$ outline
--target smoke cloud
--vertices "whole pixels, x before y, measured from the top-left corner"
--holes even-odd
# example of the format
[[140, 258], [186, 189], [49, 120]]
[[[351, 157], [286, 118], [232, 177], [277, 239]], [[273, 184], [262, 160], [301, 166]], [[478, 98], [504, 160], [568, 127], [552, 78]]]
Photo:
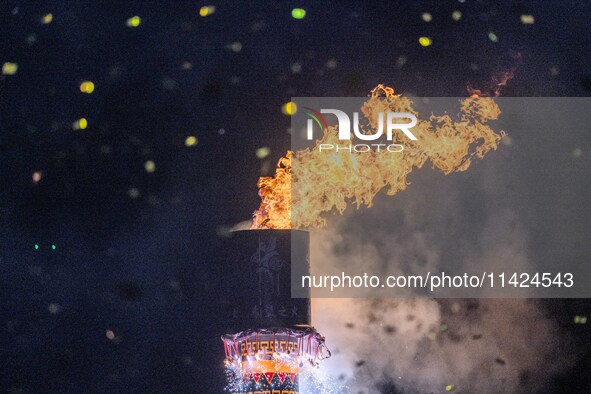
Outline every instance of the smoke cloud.
[[[541, 302], [529, 299], [436, 299], [420, 298], [392, 299], [317, 299], [313, 300], [313, 325], [326, 336], [334, 356], [321, 366], [347, 386], [346, 393], [440, 393], [445, 391], [468, 393], [533, 393], [542, 391], [551, 376], [570, 366], [556, 322], [547, 317]], [[462, 266], [467, 270], [478, 268], [479, 263], [495, 269], [527, 270], [532, 265], [528, 232], [509, 199], [499, 199], [506, 185], [495, 173], [495, 160], [473, 168], [469, 178], [460, 174], [443, 177], [428, 170], [418, 172], [411, 187], [394, 200], [378, 197], [373, 208], [331, 218], [327, 228], [313, 231], [311, 239], [312, 274], [352, 270], [370, 272], [380, 275], [384, 272], [421, 272], [440, 269], [453, 261], [454, 267]]]

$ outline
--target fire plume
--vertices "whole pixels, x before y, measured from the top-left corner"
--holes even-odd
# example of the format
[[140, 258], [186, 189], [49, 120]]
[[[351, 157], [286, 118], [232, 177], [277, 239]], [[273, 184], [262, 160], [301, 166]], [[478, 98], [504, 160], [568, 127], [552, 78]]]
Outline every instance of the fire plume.
[[258, 210], [254, 214], [252, 228], [270, 228], [279, 229], [320, 227], [326, 223], [325, 214], [332, 211], [343, 213], [349, 204], [370, 207], [375, 196], [384, 188], [388, 195], [394, 195], [408, 187], [408, 175], [416, 168], [420, 168], [428, 162], [436, 169], [448, 174], [467, 170], [475, 158], [482, 159], [488, 152], [497, 148], [504, 132], [497, 133], [485, 123], [497, 119], [501, 111], [493, 98], [476, 95], [461, 100], [459, 116], [454, 119], [448, 115], [432, 115], [427, 119], [421, 119], [413, 107], [410, 99], [394, 93], [394, 89], [379, 84], [360, 109], [368, 120], [370, 129], [377, 129], [379, 112], [410, 112], [419, 118], [417, 125], [412, 128], [412, 133], [417, 137], [416, 141], [405, 139], [401, 136], [394, 136], [394, 143], [404, 142], [404, 150], [399, 153], [393, 153], [373, 151], [361, 153], [325, 152], [318, 149], [320, 144], [339, 144], [337, 127], [329, 127], [322, 138], [316, 141], [315, 149], [306, 149], [294, 152], [290, 151], [280, 159], [274, 177], [261, 177], [258, 182], [259, 192], [262, 201]]

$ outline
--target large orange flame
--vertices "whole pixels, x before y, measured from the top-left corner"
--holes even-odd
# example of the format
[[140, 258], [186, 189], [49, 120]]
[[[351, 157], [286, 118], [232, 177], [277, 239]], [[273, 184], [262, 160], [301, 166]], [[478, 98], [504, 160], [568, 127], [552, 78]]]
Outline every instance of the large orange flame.
[[[485, 123], [498, 118], [500, 111], [493, 99], [474, 95], [461, 101], [459, 121], [454, 121], [449, 115], [430, 116], [428, 120], [421, 120], [411, 129], [418, 141], [404, 140], [404, 150], [400, 153], [376, 152], [357, 153], [326, 151], [319, 152], [319, 144], [339, 144], [337, 127], [330, 127], [321, 140], [316, 141], [316, 148], [290, 152], [280, 159], [274, 177], [261, 177], [258, 182], [261, 205], [254, 215], [252, 228], [273, 228], [278, 229], [318, 227], [324, 225], [326, 220], [323, 214], [335, 210], [342, 214], [350, 202], [359, 207], [363, 205], [370, 207], [376, 194], [385, 188], [388, 195], [394, 195], [408, 187], [407, 178], [414, 168], [421, 168], [427, 161], [445, 174], [467, 170], [474, 158], [482, 159], [489, 151], [496, 149], [503, 134], [494, 131]], [[373, 129], [377, 127], [378, 112], [409, 112], [418, 117], [410, 99], [395, 94], [392, 88], [378, 85], [361, 109]]]

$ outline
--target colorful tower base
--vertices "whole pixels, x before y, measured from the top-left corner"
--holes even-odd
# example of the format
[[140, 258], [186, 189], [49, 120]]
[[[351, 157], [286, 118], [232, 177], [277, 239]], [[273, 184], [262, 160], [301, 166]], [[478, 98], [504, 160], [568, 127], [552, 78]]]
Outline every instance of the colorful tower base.
[[293, 329], [281, 328], [250, 330], [231, 335], [224, 335], [222, 339], [224, 343], [226, 358], [225, 362], [229, 376], [228, 389], [232, 394], [299, 394], [299, 377], [300, 367], [307, 363], [314, 364], [330, 355], [324, 344], [324, 338], [312, 328]]
[[[220, 312], [227, 317], [227, 332], [236, 333], [223, 335], [226, 359], [227, 391], [234, 394], [299, 394], [301, 365], [314, 364], [330, 355], [324, 344], [324, 338], [310, 327], [310, 298], [291, 298], [292, 268], [309, 271], [309, 235], [307, 231], [293, 230], [248, 230], [231, 233], [220, 252], [220, 260], [225, 262], [220, 273], [227, 283], [222, 294], [226, 301]], [[248, 327], [257, 327], [253, 330], [241, 331]]]

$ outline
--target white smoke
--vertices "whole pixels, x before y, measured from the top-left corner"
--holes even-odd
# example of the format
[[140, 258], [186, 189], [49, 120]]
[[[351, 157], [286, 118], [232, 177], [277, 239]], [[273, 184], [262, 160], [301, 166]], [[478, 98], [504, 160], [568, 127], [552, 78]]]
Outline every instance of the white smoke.
[[[539, 301], [524, 299], [459, 299], [437, 300], [425, 298], [403, 299], [317, 299], [313, 300], [313, 324], [326, 338], [334, 356], [322, 365], [332, 375], [348, 385], [347, 393], [439, 393], [448, 391], [467, 393], [532, 393], [542, 391], [552, 375], [568, 366], [555, 322], [546, 317]], [[492, 167], [483, 166], [478, 174], [471, 173], [478, 181], [468, 181], [462, 174], [445, 177], [432, 171], [422, 171], [417, 182], [395, 197], [378, 198], [374, 208], [342, 217], [331, 218], [328, 228], [312, 232], [311, 241], [312, 274], [348, 271], [376, 273], [421, 273], [427, 270], [436, 271], [450, 262], [467, 271], [493, 268], [499, 270], [526, 271], [531, 265], [528, 249], [528, 234], [518, 219], [518, 214], [509, 203], [495, 203], [497, 195], [504, 191], [491, 174]]]
[[447, 389], [465, 393], [521, 393], [538, 392], [547, 384], [550, 377], [566, 365], [565, 357], [557, 357], [559, 344], [555, 324], [543, 315], [536, 300], [491, 299], [438, 301], [430, 299], [403, 299], [377, 300], [355, 299], [315, 299], [314, 304], [314, 324], [327, 338], [327, 343], [333, 352], [333, 357], [324, 361], [322, 367], [332, 376], [345, 382], [353, 393], [378, 393], [383, 392], [410, 393], [443, 392]]

